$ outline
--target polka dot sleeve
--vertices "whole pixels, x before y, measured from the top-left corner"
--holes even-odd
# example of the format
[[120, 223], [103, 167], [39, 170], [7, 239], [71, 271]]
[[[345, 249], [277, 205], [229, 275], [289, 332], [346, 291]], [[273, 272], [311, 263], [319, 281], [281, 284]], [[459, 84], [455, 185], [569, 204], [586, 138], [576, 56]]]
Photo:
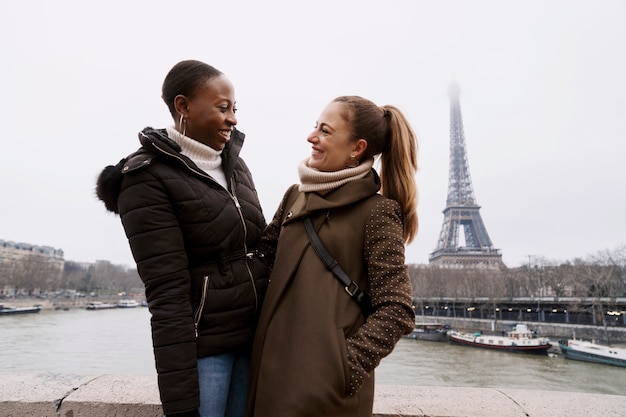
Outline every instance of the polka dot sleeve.
[[405, 265], [402, 217], [399, 204], [395, 200], [386, 199], [379, 202], [371, 213], [365, 228], [364, 255], [367, 267], [372, 302], [375, 312], [368, 317], [366, 323], [352, 336], [348, 339], [348, 357], [350, 365], [350, 384], [348, 392], [351, 396], [358, 391], [367, 375], [390, 353], [401, 336], [413, 330], [415, 317], [412, 305], [412, 290], [407, 265]]

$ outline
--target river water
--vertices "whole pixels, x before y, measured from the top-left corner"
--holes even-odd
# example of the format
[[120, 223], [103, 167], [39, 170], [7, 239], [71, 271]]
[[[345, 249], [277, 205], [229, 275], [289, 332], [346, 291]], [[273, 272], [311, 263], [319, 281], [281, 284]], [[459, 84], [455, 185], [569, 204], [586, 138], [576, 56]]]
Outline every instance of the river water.
[[[46, 372], [86, 375], [103, 374], [132, 374], [155, 375], [148, 310], [142, 306], [137, 308], [90, 311], [82, 309], [60, 310], [43, 310], [39, 313], [13, 316], [0, 316], [0, 372]], [[555, 357], [508, 353], [453, 345], [448, 343], [401, 339], [392, 354], [383, 360], [376, 371], [376, 384], [393, 385], [490, 387], [598, 393], [605, 394], [626, 395], [626, 368], [580, 362], [565, 359], [559, 355]]]

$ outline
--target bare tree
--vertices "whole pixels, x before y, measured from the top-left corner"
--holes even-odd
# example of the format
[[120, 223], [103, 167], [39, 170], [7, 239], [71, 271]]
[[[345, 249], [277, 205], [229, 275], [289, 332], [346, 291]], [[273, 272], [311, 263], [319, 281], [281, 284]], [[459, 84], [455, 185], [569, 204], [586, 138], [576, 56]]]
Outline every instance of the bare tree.
[[4, 296], [7, 295], [11, 288], [15, 288], [12, 284], [12, 280], [13, 272], [15, 265], [14, 260], [10, 259], [0, 259], [0, 294]]
[[574, 282], [573, 278], [575, 275], [574, 271], [575, 267], [572, 263], [568, 261], [557, 266], [552, 267], [546, 277], [546, 284], [555, 297], [559, 297], [572, 296], [574, 292]]
[[82, 264], [70, 261], [65, 261], [64, 268], [61, 283], [59, 290], [67, 290], [71, 289], [78, 290], [82, 290], [81, 285], [85, 280], [88, 273], [88, 267]]
[[17, 294], [28, 295], [38, 294], [43, 291], [47, 291], [58, 286], [61, 275], [61, 264], [52, 259], [37, 253], [33, 253], [18, 258], [14, 260], [12, 273], [9, 284], [14, 287]]

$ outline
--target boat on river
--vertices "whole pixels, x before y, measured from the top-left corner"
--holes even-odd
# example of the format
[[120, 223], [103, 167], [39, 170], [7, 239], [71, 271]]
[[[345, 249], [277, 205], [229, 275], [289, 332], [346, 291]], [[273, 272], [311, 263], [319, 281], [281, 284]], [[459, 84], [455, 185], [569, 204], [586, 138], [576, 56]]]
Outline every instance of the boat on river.
[[411, 339], [433, 341], [437, 341], [444, 342], [448, 340], [447, 332], [450, 328], [450, 326], [446, 324], [438, 323], [416, 323], [413, 331], [403, 337]]
[[501, 336], [495, 335], [484, 335], [480, 333], [472, 333], [456, 331], [452, 330], [448, 332], [448, 339], [451, 343], [459, 345], [476, 347], [511, 352], [547, 355], [548, 351], [553, 345], [548, 338], [540, 337], [536, 337], [535, 332], [531, 331], [526, 324], [516, 324], [514, 328], [506, 332], [506, 334]]
[[31, 307], [23, 307], [5, 306], [0, 303], [0, 315], [13, 315], [20, 314], [37, 313], [41, 311], [42, 307], [41, 305], [35, 305]]
[[117, 304], [100, 302], [99, 301], [95, 301], [87, 304], [86, 309], [89, 310], [97, 310], [108, 309], [117, 308]]
[[626, 348], [598, 344], [594, 342], [572, 339], [565, 340], [559, 340], [558, 344], [561, 351], [565, 358], [570, 359], [589, 362], [626, 367]]
[[122, 299], [117, 303], [117, 307], [122, 308], [134, 308], [139, 306], [139, 304], [136, 300], [132, 299]]

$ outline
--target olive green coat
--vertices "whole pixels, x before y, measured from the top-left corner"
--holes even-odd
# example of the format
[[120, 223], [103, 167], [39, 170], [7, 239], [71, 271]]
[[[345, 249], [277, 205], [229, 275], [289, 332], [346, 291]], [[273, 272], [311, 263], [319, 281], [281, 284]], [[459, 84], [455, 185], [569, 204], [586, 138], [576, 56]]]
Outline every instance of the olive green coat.
[[[373, 170], [365, 178], [350, 182], [328, 193], [300, 193], [295, 185], [288, 190], [264, 236], [268, 260], [272, 271], [267, 294], [260, 316], [253, 348], [248, 410], [247, 417], [352, 417], [371, 416], [374, 391], [374, 369], [383, 357], [390, 353], [401, 336], [411, 331], [414, 326], [410, 280], [404, 258], [402, 217], [399, 204], [376, 193], [380, 188], [377, 174]], [[302, 218], [311, 215], [321, 240], [351, 279], [370, 294], [375, 312], [366, 319], [357, 304], [346, 292], [338, 280], [325, 267], [309, 243]]]

